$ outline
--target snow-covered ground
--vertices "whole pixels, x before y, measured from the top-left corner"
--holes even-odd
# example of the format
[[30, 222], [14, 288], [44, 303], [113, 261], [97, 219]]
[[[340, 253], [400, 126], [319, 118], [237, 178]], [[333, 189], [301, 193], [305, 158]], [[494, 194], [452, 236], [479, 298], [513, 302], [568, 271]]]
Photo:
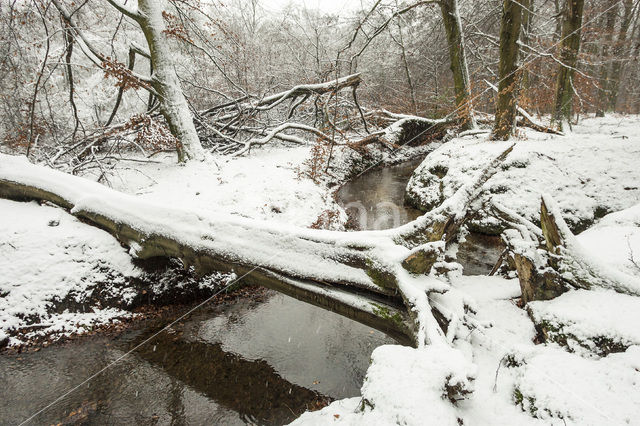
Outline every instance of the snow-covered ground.
[[[432, 346], [416, 349], [387, 345], [376, 349], [360, 397], [337, 401], [320, 411], [305, 414], [293, 423], [299, 425], [341, 424], [412, 425], [640, 425], [640, 309], [640, 298], [607, 290], [572, 290], [550, 301], [534, 301], [524, 309], [515, 305], [520, 293], [519, 281], [500, 277], [450, 276], [452, 287], [463, 294], [475, 308], [478, 323], [491, 323], [491, 328], [478, 327], [470, 331], [467, 338], [456, 340], [450, 350]], [[577, 228], [596, 221], [596, 225], [576, 236], [584, 255], [596, 259], [599, 267], [615, 272], [623, 281], [636, 282], [640, 274], [640, 117], [586, 120], [565, 138], [527, 132], [526, 140], [519, 140], [500, 171], [485, 184], [485, 200], [492, 198], [535, 222], [539, 215], [541, 193], [551, 193], [563, 209], [562, 216]], [[481, 138], [466, 137], [453, 140], [429, 155], [414, 175], [408, 187], [416, 201], [427, 209], [436, 206], [461, 186], [473, 181], [475, 174], [513, 142], [488, 142]], [[465, 399], [453, 403], [448, 398], [446, 384], [451, 377], [475, 371], [474, 392]]]
[[250, 218], [274, 221], [303, 227], [311, 225], [324, 210], [337, 209], [337, 205], [328, 191], [302, 175], [303, 163], [309, 156], [310, 147], [304, 146], [287, 148], [267, 146], [253, 151], [248, 157], [217, 157], [205, 162], [194, 161], [181, 166], [175, 162], [175, 154], [167, 154], [159, 164], [143, 164], [127, 170], [120, 170], [110, 181], [115, 189], [137, 195], [141, 198], [155, 203], [189, 209], [227, 213]]
[[[535, 345], [536, 330], [526, 311], [518, 307], [514, 298], [520, 294], [519, 281], [496, 277], [465, 276], [452, 279], [452, 286], [475, 300], [478, 320], [491, 322], [491, 328], [475, 328], [466, 340], [457, 340], [452, 349], [428, 346], [419, 350], [400, 346], [383, 346], [376, 349], [362, 389], [362, 396], [338, 401], [319, 411], [306, 413], [293, 423], [298, 425], [350, 424], [355, 425], [537, 425], [636, 425], [640, 422], [640, 358], [640, 348], [637, 341], [638, 317], [640, 298], [609, 292], [575, 291], [550, 302], [536, 302], [537, 311], [556, 314], [555, 319], [585, 333], [626, 336], [636, 341], [624, 351], [601, 357], [589, 351], [571, 352], [555, 343]], [[444, 385], [456, 371], [475, 371], [474, 392], [466, 399], [453, 404], [447, 398]], [[565, 300], [579, 300], [567, 307]]]
[[[469, 136], [452, 140], [430, 154], [415, 172], [407, 187], [409, 198], [420, 208], [428, 210], [450, 196], [462, 185], [473, 180], [475, 175], [490, 161], [516, 141], [515, 147], [498, 172], [487, 181], [483, 187], [485, 200], [492, 199], [534, 222], [539, 223], [540, 194], [548, 193], [556, 200], [563, 212], [564, 218], [574, 232], [581, 231], [606, 214], [630, 207], [640, 202], [640, 116], [611, 117], [585, 119], [564, 137], [534, 132], [528, 129], [522, 130], [520, 139], [507, 142], [489, 142], [486, 135]], [[495, 228], [495, 220], [485, 219], [474, 223], [487, 231]]]
[[[94, 227], [82, 223], [62, 209], [30, 203], [15, 202], [1, 199], [0, 204], [0, 274], [0, 341], [4, 340], [10, 332], [29, 327], [33, 328], [35, 333], [54, 332], [77, 332], [88, 326], [108, 322], [116, 318], [131, 315], [124, 311], [113, 309], [74, 314], [51, 312], [51, 302], [69, 297], [80, 302], [85, 298], [92, 287], [99, 283], [114, 285], [128, 277], [137, 276], [140, 272], [132, 263], [130, 256], [111, 235]], [[11, 344], [19, 343], [18, 339], [12, 339]], [[124, 298], [132, 295], [120, 294]]]

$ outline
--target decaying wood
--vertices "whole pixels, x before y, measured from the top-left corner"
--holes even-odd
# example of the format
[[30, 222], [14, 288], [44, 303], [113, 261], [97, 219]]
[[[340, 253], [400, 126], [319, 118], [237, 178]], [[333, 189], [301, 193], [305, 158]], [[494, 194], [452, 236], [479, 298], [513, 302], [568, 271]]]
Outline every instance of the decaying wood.
[[511, 224], [512, 229], [505, 232], [503, 237], [508, 248], [510, 266], [517, 270], [524, 302], [552, 299], [571, 289], [583, 289], [602, 288], [609, 289], [622, 293], [640, 296], [640, 281], [619, 273], [604, 266], [581, 246], [561, 216], [560, 209], [549, 195], [542, 196], [540, 221], [542, 228], [519, 216], [514, 212], [500, 205], [494, 205], [492, 211], [502, 220]]

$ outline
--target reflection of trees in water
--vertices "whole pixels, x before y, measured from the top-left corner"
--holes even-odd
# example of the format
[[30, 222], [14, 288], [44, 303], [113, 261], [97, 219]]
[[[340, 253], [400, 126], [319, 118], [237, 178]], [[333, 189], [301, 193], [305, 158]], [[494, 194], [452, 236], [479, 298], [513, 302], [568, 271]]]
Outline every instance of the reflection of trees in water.
[[184, 386], [175, 378], [171, 376], [170, 381], [168, 403], [167, 411], [171, 417], [171, 425], [181, 425], [186, 424], [185, 420], [185, 407], [182, 399]]
[[419, 165], [420, 159], [393, 166], [387, 166], [381, 169], [375, 169], [367, 172], [344, 185], [338, 193], [338, 200], [344, 208], [349, 210], [351, 215], [358, 224], [360, 229], [385, 229], [399, 226], [418, 217], [421, 213], [417, 210], [404, 206], [404, 197], [406, 185], [413, 171]]
[[[213, 400], [219, 404], [239, 413], [240, 417], [247, 421], [263, 424], [281, 424], [292, 420], [308, 409], [323, 403], [327, 399], [316, 392], [291, 383], [284, 379], [268, 364], [264, 360], [248, 361], [235, 354], [224, 351], [219, 343], [213, 344], [185, 341], [178, 336], [163, 333], [154, 340], [154, 345], [145, 345], [135, 352], [141, 358], [162, 370], [165, 374]], [[171, 390], [177, 394], [170, 397], [170, 413], [185, 413], [180, 399], [182, 390], [178, 385]]]

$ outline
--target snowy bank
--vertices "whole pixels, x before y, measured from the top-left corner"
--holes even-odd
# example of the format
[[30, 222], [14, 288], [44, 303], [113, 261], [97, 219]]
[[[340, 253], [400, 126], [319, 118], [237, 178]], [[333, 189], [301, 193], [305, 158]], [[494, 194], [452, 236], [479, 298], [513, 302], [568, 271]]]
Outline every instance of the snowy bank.
[[640, 298], [610, 291], [596, 291], [578, 290], [568, 292], [550, 301], [537, 301], [528, 303], [528, 309], [536, 325], [544, 335], [546, 340], [565, 345], [571, 350], [576, 351], [586, 350], [602, 355], [606, 355], [612, 352], [624, 352], [629, 346], [640, 345]]
[[[535, 223], [539, 223], [540, 194], [549, 193], [559, 204], [565, 219], [574, 233], [582, 231], [606, 214], [627, 208], [640, 202], [640, 116], [623, 117], [613, 117], [587, 119], [573, 128], [573, 132], [565, 136], [558, 136], [526, 131], [498, 172], [483, 185], [484, 200], [492, 199], [510, 208]], [[485, 140], [486, 136], [478, 137], [456, 138], [430, 154], [415, 172], [407, 187], [407, 200], [420, 209], [427, 211], [437, 206], [454, 193], [460, 186], [473, 180], [475, 175], [492, 159], [505, 149], [511, 142], [490, 142]], [[485, 217], [472, 223], [471, 227], [489, 233], [499, 233], [503, 226], [493, 218]]]
[[[109, 233], [82, 222], [62, 209], [35, 203], [24, 203], [0, 199], [0, 344], [20, 345], [32, 338], [47, 336], [59, 337], [85, 332], [96, 326], [131, 317], [130, 309], [143, 303], [178, 301], [207, 295], [225, 281], [225, 276], [195, 277], [179, 265], [152, 265], [144, 270], [134, 264], [130, 253]], [[308, 148], [261, 150], [257, 156], [176, 165], [174, 156], [167, 156], [166, 162], [142, 164], [134, 170], [124, 167], [116, 170], [109, 181], [113, 186], [132, 195], [137, 199], [168, 207], [179, 206], [183, 209], [268, 220], [272, 222], [310, 226], [325, 209], [339, 209], [328, 190], [299, 175], [296, 164], [308, 156]], [[87, 181], [91, 193], [99, 197], [103, 186]], [[28, 164], [9, 156], [17, 173]], [[8, 158], [3, 167], [10, 167]]]
[[[586, 352], [570, 352], [554, 343], [535, 344], [536, 331], [533, 323], [524, 310], [516, 306], [513, 297], [519, 295], [519, 282], [498, 277], [464, 276], [452, 279], [452, 286], [475, 300], [478, 320], [491, 323], [491, 328], [475, 328], [465, 340], [455, 340], [454, 349], [428, 346], [418, 350], [397, 346], [384, 346], [376, 349], [362, 389], [362, 396], [338, 401], [319, 411], [306, 413], [291, 424], [300, 425], [344, 424], [349, 425], [482, 425], [503, 426], [520, 425], [593, 426], [605, 424], [638, 425], [640, 402], [632, 396], [640, 394], [640, 346], [631, 346], [621, 352], [602, 357]], [[564, 309], [578, 321], [591, 313], [593, 318], [584, 324], [595, 326], [600, 315], [609, 316], [597, 328], [611, 335], [637, 334], [637, 314], [626, 309], [616, 313], [612, 308], [602, 313], [593, 311], [597, 299], [601, 305], [615, 306], [616, 297], [623, 296], [637, 307], [639, 298], [619, 294], [583, 291], [594, 302], [589, 312], [581, 302], [572, 303], [567, 297], [547, 310]], [[444, 386], [451, 371], [461, 368], [471, 368], [471, 363], [475, 364], [474, 392], [467, 399], [453, 402], [449, 400]]]
[[[31, 203], [21, 203], [0, 199], [0, 272], [0, 337], [13, 334], [22, 329], [32, 329], [31, 335], [39, 335], [51, 332], [75, 333], [87, 329], [89, 325], [103, 324], [115, 318], [128, 317], [130, 313], [117, 309], [97, 310], [89, 309], [90, 312], [79, 312], [74, 316], [65, 311], [59, 312], [52, 311], [53, 302], [68, 298], [80, 304], [89, 296], [96, 284], [101, 283], [115, 290], [128, 279], [139, 276], [141, 271], [134, 266], [129, 255], [112, 236], [103, 231], [85, 224], [60, 209]], [[134, 294], [119, 291], [118, 295], [125, 301]], [[18, 344], [18, 340], [12, 338], [9, 344]]]

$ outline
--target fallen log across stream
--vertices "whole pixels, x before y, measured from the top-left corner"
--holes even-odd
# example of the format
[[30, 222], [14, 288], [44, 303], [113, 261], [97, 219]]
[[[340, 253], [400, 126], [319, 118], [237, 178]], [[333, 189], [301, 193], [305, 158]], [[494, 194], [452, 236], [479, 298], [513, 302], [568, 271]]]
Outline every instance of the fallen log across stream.
[[481, 187], [511, 151], [511, 146], [479, 173], [473, 183], [463, 187], [439, 207], [410, 223], [395, 229], [380, 231], [340, 232], [301, 228], [203, 211], [190, 211], [151, 203], [91, 181], [30, 163], [23, 157], [0, 155], [0, 197], [20, 201], [32, 200], [45, 201], [66, 209], [73, 215], [112, 234], [135, 258], [144, 259], [163, 257], [180, 259], [186, 268], [192, 267], [200, 276], [214, 271], [233, 272], [244, 281], [267, 287], [346, 316], [384, 332], [402, 342], [419, 346], [448, 342], [444, 331], [454, 317], [459, 320], [469, 319], [464, 306], [454, 307], [432, 306], [429, 295], [446, 293], [450, 288], [446, 280], [435, 278], [432, 269], [437, 262], [443, 265], [445, 242], [457, 233]]

